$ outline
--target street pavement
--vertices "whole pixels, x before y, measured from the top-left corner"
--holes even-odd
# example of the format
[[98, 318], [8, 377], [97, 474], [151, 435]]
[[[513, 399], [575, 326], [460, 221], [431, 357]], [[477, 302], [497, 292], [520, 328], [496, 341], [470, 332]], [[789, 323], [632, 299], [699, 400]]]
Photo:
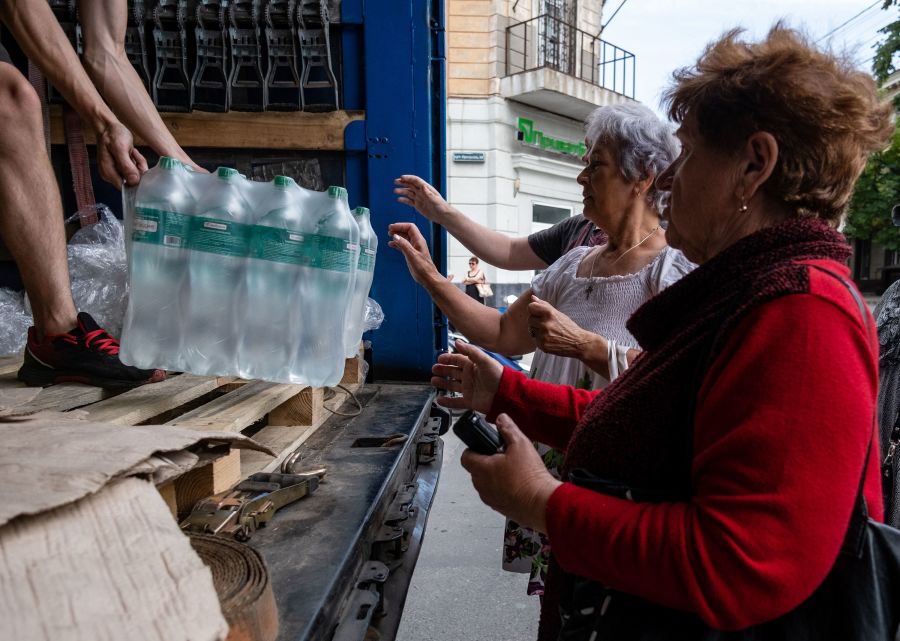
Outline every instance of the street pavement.
[[444, 437], [443, 465], [436, 496], [425, 532], [423, 545], [412, 580], [396, 641], [533, 641], [537, 636], [539, 598], [526, 595], [527, 575], [504, 572], [501, 568], [502, 541], [504, 518], [484, 505], [473, 488], [469, 476], [458, 461], [465, 445], [450, 431]]

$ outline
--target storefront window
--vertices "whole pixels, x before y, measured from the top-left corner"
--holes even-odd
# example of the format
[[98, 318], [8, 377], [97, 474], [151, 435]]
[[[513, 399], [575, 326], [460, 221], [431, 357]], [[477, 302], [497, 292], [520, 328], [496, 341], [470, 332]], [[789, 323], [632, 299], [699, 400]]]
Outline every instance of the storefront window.
[[549, 227], [564, 220], [572, 215], [572, 208], [567, 208], [548, 205], [538, 203], [534, 203], [533, 206], [532, 224], [533, 231], [538, 231]]

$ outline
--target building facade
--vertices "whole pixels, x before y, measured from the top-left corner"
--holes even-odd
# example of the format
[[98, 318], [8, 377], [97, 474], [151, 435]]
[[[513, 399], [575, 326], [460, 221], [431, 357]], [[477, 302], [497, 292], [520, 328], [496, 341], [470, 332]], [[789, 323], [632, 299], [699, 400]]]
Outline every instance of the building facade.
[[[524, 236], [582, 212], [581, 188], [576, 182], [586, 148], [584, 142], [584, 118], [598, 106], [631, 100], [634, 93], [635, 56], [600, 39], [603, 0], [447, 0], [448, 86], [447, 125], [448, 201], [475, 221], [512, 236]], [[535, 272], [512, 272], [482, 265], [496, 295], [487, 303], [504, 307], [506, 296], [525, 290]], [[457, 241], [451, 238], [448, 251], [448, 270], [459, 282], [466, 272], [470, 253]]]

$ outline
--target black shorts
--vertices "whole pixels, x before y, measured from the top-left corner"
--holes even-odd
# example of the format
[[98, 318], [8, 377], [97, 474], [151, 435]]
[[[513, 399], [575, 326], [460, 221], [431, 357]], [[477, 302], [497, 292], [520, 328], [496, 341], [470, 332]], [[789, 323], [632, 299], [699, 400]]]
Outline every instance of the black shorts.
[[12, 61], [7, 50], [3, 46], [0, 42], [0, 62], [4, 62], [12, 65]]

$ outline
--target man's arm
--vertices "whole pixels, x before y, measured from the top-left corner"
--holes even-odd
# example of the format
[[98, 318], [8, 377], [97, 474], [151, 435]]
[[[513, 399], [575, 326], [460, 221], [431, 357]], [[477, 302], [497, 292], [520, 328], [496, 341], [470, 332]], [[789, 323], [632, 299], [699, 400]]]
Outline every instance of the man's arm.
[[503, 269], [514, 270], [543, 269], [548, 265], [533, 251], [526, 238], [513, 238], [475, 222], [445, 201], [438, 191], [418, 176], [405, 175], [395, 180], [396, 187], [394, 191], [398, 196], [398, 201], [413, 207], [427, 219], [444, 227], [450, 235], [457, 239], [473, 254], [487, 263]]
[[165, 125], [139, 77], [128, 60], [124, 47], [125, 34], [127, 27], [127, 3], [123, 0], [79, 0], [79, 14], [84, 36], [84, 67], [97, 89], [121, 121], [159, 155], [171, 156], [196, 167]]
[[40, 68], [53, 85], [97, 136], [98, 162], [101, 174], [108, 181], [117, 185], [123, 180], [131, 184], [138, 181], [141, 172], [146, 170], [146, 160], [134, 149], [132, 135], [116, 117], [97, 92], [45, 0], [0, 0], [0, 20], [9, 30], [28, 57]]

